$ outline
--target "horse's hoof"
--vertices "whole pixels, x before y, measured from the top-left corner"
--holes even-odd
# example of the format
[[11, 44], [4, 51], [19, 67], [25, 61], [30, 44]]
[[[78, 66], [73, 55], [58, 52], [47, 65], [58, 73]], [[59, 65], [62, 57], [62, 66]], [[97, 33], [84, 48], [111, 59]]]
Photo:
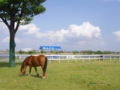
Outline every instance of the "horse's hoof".
[[42, 77], [42, 79], [45, 79], [47, 77]]
[[21, 74], [19, 74], [19, 76], [24, 76]]

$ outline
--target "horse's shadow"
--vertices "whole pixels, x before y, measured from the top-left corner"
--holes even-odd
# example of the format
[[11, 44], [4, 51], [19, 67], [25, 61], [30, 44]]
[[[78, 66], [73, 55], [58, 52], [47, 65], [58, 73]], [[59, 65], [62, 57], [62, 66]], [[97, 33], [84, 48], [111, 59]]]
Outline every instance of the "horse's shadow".
[[32, 75], [24, 74], [26, 75], [22, 75], [22, 77], [25, 76], [30, 77], [41, 78], [42, 80], [42, 76]]
[[30, 75], [31, 77], [40, 78], [42, 79], [42, 76], [32, 75]]

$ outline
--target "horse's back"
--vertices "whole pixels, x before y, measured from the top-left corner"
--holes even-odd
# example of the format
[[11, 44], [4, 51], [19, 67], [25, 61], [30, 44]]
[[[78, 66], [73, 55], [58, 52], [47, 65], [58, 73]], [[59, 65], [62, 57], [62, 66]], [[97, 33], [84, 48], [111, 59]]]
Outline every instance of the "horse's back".
[[44, 65], [46, 56], [44, 55], [39, 55], [37, 61], [38, 59], [39, 64], [43, 66]]
[[30, 60], [31, 62], [30, 61], [31, 66], [43, 66], [44, 65], [46, 56], [44, 55], [40, 55], [36, 56], [31, 56]]

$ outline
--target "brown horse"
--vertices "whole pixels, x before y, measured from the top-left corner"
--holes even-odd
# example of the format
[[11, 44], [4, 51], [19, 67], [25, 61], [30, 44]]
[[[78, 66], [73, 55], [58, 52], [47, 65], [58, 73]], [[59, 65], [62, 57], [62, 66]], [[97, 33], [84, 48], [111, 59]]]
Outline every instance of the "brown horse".
[[32, 67], [34, 67], [35, 70], [37, 74], [38, 77], [39, 75], [37, 71], [37, 67], [40, 66], [41, 66], [41, 67], [43, 71], [43, 78], [46, 78], [46, 74], [47, 64], [47, 57], [44, 55], [40, 55], [38, 56], [30, 56], [26, 58], [23, 62], [21, 66], [20, 73], [20, 75], [24, 75], [26, 73], [26, 69], [28, 65], [29, 67], [29, 72], [28, 77], [30, 75]]

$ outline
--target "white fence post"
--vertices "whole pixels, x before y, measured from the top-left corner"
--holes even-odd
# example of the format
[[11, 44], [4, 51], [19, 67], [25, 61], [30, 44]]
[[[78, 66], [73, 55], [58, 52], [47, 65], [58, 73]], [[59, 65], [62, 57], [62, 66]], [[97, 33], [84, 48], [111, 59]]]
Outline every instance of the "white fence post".
[[110, 62], [111, 60], [111, 55], [110, 57]]
[[89, 57], [89, 62], [90, 60], [90, 55]]
[[95, 62], [96, 60], [96, 56], [94, 60]]

